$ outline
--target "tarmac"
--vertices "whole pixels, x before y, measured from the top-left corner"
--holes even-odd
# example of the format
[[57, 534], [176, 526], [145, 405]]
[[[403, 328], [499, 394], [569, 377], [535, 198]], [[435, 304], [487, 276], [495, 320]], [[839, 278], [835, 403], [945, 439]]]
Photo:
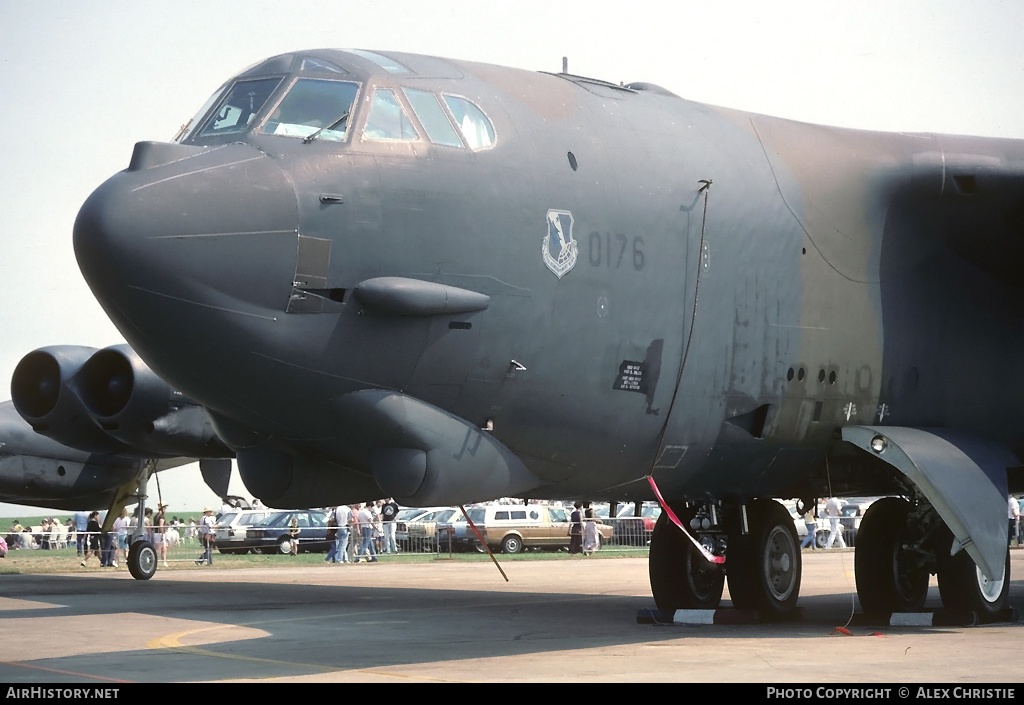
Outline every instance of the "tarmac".
[[[106, 687], [129, 682], [257, 681], [318, 682], [695, 682], [787, 684], [1014, 684], [1023, 680], [1024, 626], [1015, 622], [959, 627], [860, 625], [855, 587], [853, 551], [805, 551], [799, 616], [791, 622], [689, 625], [640, 623], [637, 615], [654, 607], [649, 589], [646, 558], [565, 557], [557, 560], [503, 561], [507, 583], [492, 563], [440, 560], [348, 565], [290, 565], [283, 555], [277, 568], [160, 570], [151, 581], [137, 582], [124, 573], [96, 572], [52, 575], [0, 575], [0, 684], [82, 684]], [[1012, 550], [1011, 606], [1024, 613], [1024, 551]], [[941, 607], [933, 578], [928, 607]]]

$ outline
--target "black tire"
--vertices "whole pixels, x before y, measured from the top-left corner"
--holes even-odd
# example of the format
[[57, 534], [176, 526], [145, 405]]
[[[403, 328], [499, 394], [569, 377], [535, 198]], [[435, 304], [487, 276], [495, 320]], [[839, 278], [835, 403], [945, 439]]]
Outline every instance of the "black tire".
[[133, 578], [137, 580], [150, 580], [156, 572], [158, 560], [153, 544], [145, 540], [136, 540], [130, 545], [127, 560], [129, 571]]
[[990, 581], [986, 579], [965, 549], [950, 557], [948, 548], [940, 553], [937, 572], [939, 591], [945, 609], [952, 612], [973, 611], [982, 623], [998, 620], [1007, 607], [1010, 578], [1010, 555], [1007, 549], [1003, 575], [1000, 580]]
[[820, 530], [816, 530], [815, 539], [815, 544], [818, 549], [825, 549], [827, 545], [828, 538], [830, 531], [822, 529]]
[[868, 613], [916, 612], [921, 610], [927, 597], [929, 573], [919, 553], [903, 548], [908, 539], [907, 516], [911, 508], [910, 502], [897, 497], [887, 497], [874, 502], [864, 515], [859, 532], [859, 544], [855, 553], [855, 576], [858, 595], [863, 610]]
[[292, 554], [291, 541], [289, 537], [286, 536], [279, 539], [277, 544], [277, 548], [278, 552], [282, 555], [288, 555]]
[[507, 554], [517, 554], [523, 551], [523, 544], [520, 536], [513, 534], [509, 534], [502, 539], [502, 551]]
[[731, 529], [726, 560], [726, 569], [732, 601], [737, 608], [756, 610], [769, 617], [782, 618], [793, 612], [798, 598], [802, 568], [800, 545], [792, 518], [784, 506], [773, 500], [756, 500], [747, 505], [749, 533], [743, 536], [739, 530], [739, 516], [734, 517], [730, 524]]
[[725, 575], [721, 565], [708, 562], [691, 543], [681, 530], [669, 521], [667, 513], [663, 513], [658, 519], [652, 535], [649, 556], [649, 572], [651, 588], [657, 607], [661, 610], [672, 611], [679, 609], [714, 609], [719, 606], [724, 588]]

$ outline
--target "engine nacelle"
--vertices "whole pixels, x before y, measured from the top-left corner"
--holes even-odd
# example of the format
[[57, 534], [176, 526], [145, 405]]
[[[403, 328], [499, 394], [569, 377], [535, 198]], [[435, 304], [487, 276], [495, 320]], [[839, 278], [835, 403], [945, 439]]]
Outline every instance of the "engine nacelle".
[[93, 453], [115, 453], [144, 458], [196, 457], [230, 457], [232, 453], [217, 437], [204, 409], [174, 390], [151, 370], [128, 345], [118, 345], [99, 350], [77, 346], [58, 346], [40, 349], [26, 355], [16, 369], [12, 383], [12, 395], [16, 409], [36, 432], [70, 447]]
[[98, 426], [106, 433], [146, 456], [228, 457], [231, 453], [217, 438], [204, 409], [174, 390], [151, 370], [128, 345], [116, 345], [94, 353], [70, 380], [69, 385]]
[[248, 490], [272, 507], [322, 506], [382, 496], [394, 497], [398, 502], [412, 506], [453, 505], [502, 496], [518, 496], [543, 484], [524, 464], [490, 434], [438, 408], [404, 394], [376, 389], [353, 392], [334, 399], [329, 407], [352, 446], [350, 464], [342, 465], [323, 459], [293, 453], [216, 416], [214, 420], [221, 437], [235, 449], [239, 473]]
[[20, 415], [38, 433], [68, 446], [93, 453], [116, 453], [126, 450], [125, 444], [103, 431], [91, 417], [81, 402], [68, 385], [72, 378], [97, 350], [82, 346], [53, 346], [38, 349], [25, 356], [18, 364], [13, 375], [11, 388], [14, 405]]

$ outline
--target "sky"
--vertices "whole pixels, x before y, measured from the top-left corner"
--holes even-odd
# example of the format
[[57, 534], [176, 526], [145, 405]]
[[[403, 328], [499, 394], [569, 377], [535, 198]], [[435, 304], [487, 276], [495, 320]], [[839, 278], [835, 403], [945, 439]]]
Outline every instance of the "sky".
[[[8, 0], [0, 4], [0, 301], [0, 380], [9, 395], [9, 379], [20, 358], [35, 348], [63, 343], [103, 347], [124, 341], [90, 294], [74, 259], [71, 237], [77, 210], [95, 187], [127, 165], [136, 141], [169, 140], [223, 82], [260, 59], [294, 50], [329, 47], [405, 51], [556, 72], [566, 55], [569, 72], [614, 81], [656, 83], [688, 99], [805, 121], [872, 130], [956, 133], [1024, 139], [1024, 44], [1018, 36], [1024, 24], [1024, 4], [1016, 0], [778, 1], [667, 2], [586, 0], [478, 0], [448, 1], [352, 0], [268, 2], [261, 0], [59, 2], [55, 0]], [[216, 500], [192, 467], [161, 473], [161, 495], [181, 510], [197, 511]], [[0, 515], [28, 511], [0, 505]], [[247, 494], [235, 476], [232, 492]]]

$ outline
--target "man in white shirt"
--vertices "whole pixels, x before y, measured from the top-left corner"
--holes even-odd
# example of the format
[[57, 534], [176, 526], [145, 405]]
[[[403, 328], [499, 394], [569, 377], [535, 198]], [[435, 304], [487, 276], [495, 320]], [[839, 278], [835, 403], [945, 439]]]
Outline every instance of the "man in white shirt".
[[339, 505], [335, 511], [335, 519], [337, 526], [334, 560], [335, 563], [349, 563], [348, 548], [350, 537], [350, 529], [352, 522], [352, 509], [346, 505]]
[[846, 548], [840, 525], [840, 521], [842, 505], [839, 499], [835, 497], [830, 497], [826, 503], [826, 515], [829, 519], [831, 531], [827, 543], [826, 548], [831, 549], [835, 540], [838, 538], [840, 548]]
[[377, 562], [376, 552], [373, 541], [374, 523], [374, 516], [368, 504], [361, 507], [358, 511], [357, 517], [362, 540], [360, 547], [354, 562], [359, 562], [365, 551], [368, 562]]
[[113, 524], [113, 529], [116, 535], [116, 558], [112, 566], [117, 567], [119, 563], [126, 563], [126, 553], [128, 546], [127, 539], [128, 529], [130, 525], [130, 521], [127, 508], [122, 508], [120, 515], [115, 520]]

